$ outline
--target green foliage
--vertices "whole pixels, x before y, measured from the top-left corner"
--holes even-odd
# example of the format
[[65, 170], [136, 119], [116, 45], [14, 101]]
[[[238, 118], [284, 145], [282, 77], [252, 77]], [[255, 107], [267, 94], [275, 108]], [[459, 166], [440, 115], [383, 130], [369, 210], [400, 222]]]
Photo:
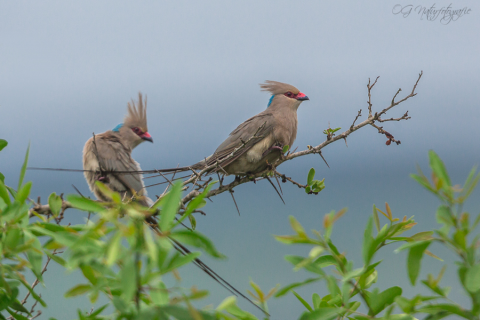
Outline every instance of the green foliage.
[[331, 137], [335, 136], [335, 134], [333, 134], [341, 129], [340, 127], [334, 129], [330, 128], [324, 130], [323, 133], [329, 137]]
[[[478, 251], [478, 235], [470, 239], [469, 237], [480, 221], [480, 214], [474, 222], [470, 222], [470, 213], [462, 211], [463, 205], [480, 179], [474, 168], [470, 173], [463, 187], [453, 186], [443, 161], [431, 150], [429, 156], [432, 173], [432, 182], [421, 171], [412, 177], [442, 202], [436, 213], [437, 221], [444, 226], [437, 230], [417, 233], [411, 236], [402, 236], [403, 233], [416, 225], [413, 218], [394, 218], [390, 207], [387, 202], [384, 212], [374, 205], [372, 217], [368, 221], [365, 229], [362, 248], [363, 266], [353, 270], [353, 261], [349, 261], [345, 255], [338, 250], [331, 240], [332, 228], [335, 222], [345, 213], [345, 209], [325, 214], [322, 231], [312, 230], [313, 236], [308, 236], [301, 224], [293, 217], [289, 217], [294, 235], [276, 236], [278, 241], [288, 245], [306, 244], [312, 246], [308, 256], [286, 256], [286, 260], [294, 265], [294, 270], [303, 269], [317, 276], [285, 286], [277, 292], [276, 297], [285, 296], [290, 290], [307, 310], [299, 319], [324, 319], [345, 318], [363, 320], [376, 318], [385, 319], [414, 319], [418, 316], [427, 319], [438, 319], [453, 315], [468, 319], [480, 319], [480, 259]], [[394, 286], [381, 291], [379, 287], [372, 288], [378, 277], [377, 267], [382, 261], [372, 262], [377, 252], [389, 244], [404, 243], [394, 251], [408, 250], [406, 270], [411, 283], [415, 285], [421, 270], [421, 262], [425, 254], [442, 261], [442, 260], [426, 249], [434, 242], [447, 246], [457, 257], [459, 281], [471, 301], [471, 310], [448, 298], [449, 288], [440, 286], [440, 282], [446, 269], [445, 265], [437, 277], [430, 274], [420, 282], [432, 291], [432, 296], [417, 295], [410, 299], [402, 295], [402, 286]], [[310, 304], [294, 290], [322, 280], [330, 293], [322, 297], [315, 293]], [[356, 311], [362, 304], [369, 314], [364, 314]], [[380, 219], [382, 214], [389, 222], [382, 227]], [[309, 174], [309, 182], [313, 179], [314, 171]], [[396, 309], [399, 313], [393, 313]]]
[[311, 168], [308, 174], [307, 179], [307, 185], [305, 188], [305, 192], [308, 194], [317, 194], [325, 188], [324, 179], [320, 180], [314, 180], [315, 173], [315, 169]]
[[[36, 212], [30, 212], [29, 195], [33, 183], [23, 181], [28, 160], [28, 148], [21, 171], [17, 190], [5, 185], [4, 175], [0, 174], [0, 318], [26, 319], [36, 316], [24, 306], [24, 299], [18, 295], [22, 289], [40, 306], [46, 307], [46, 303], [25, 280], [24, 274], [31, 271], [42, 284], [45, 263], [51, 260], [68, 270], [79, 270], [84, 278], [82, 282], [65, 289], [64, 297], [87, 296], [93, 304], [102, 296], [109, 300], [107, 304], [87, 314], [78, 309], [78, 319], [193, 319], [236, 319], [259, 320], [256, 316], [240, 308], [235, 297], [228, 297], [214, 309], [197, 309], [191, 302], [207, 297], [208, 291], [195, 288], [167, 287], [163, 280], [168, 274], [180, 281], [179, 269], [196, 261], [201, 252], [181, 253], [175, 250], [177, 244], [196, 248], [213, 258], [224, 258], [208, 237], [197, 231], [181, 229], [181, 222], [188, 218], [195, 229], [194, 211], [205, 205], [205, 198], [213, 183], [185, 206], [180, 207], [182, 184], [178, 183], [152, 208], [145, 208], [134, 201], [122, 202], [120, 195], [98, 181], [97, 185], [109, 200], [101, 202], [74, 195], [66, 196], [71, 205], [80, 210], [94, 213], [94, 219], [85, 224], [71, 226], [58, 225], [56, 219], [65, 207], [61, 197], [52, 192], [48, 199], [51, 215], [43, 216]], [[480, 259], [478, 251], [478, 236], [473, 233], [480, 220], [480, 214], [474, 220], [469, 213], [463, 211], [463, 205], [476, 186], [480, 178], [475, 169], [470, 172], [463, 186], [453, 186], [444, 164], [435, 152], [429, 151], [431, 181], [420, 171], [412, 177], [442, 202], [436, 212], [436, 218], [441, 227], [437, 230], [420, 232], [407, 237], [402, 234], [417, 225], [412, 217], [395, 218], [387, 202], [382, 210], [374, 204], [372, 214], [365, 227], [362, 245], [362, 265], [358, 269], [332, 241], [334, 224], [346, 213], [346, 209], [327, 213], [323, 219], [323, 229], [308, 233], [295, 217], [288, 218], [294, 234], [274, 237], [283, 244], [309, 246], [307, 255], [288, 255], [284, 258], [297, 271], [302, 269], [312, 275], [306, 279], [264, 292], [255, 282], [250, 281], [251, 288], [248, 292], [258, 306], [268, 314], [267, 302], [271, 297], [284, 298], [290, 293], [305, 308], [298, 320], [330, 320], [337, 319], [362, 320], [372, 319], [411, 320], [418, 318], [440, 319], [451, 315], [471, 320], [480, 319]], [[447, 267], [445, 265], [437, 276], [429, 274], [419, 282], [431, 291], [431, 295], [403, 296], [402, 285], [381, 289], [377, 284], [379, 262], [374, 257], [388, 245], [397, 245], [396, 252], [407, 251], [406, 273], [412, 285], [416, 285], [421, 274], [421, 265], [425, 255], [441, 260], [428, 250], [432, 243], [443, 245], [455, 254], [459, 282], [470, 302], [469, 308], [448, 298], [450, 288], [439, 285]], [[324, 181], [314, 180], [316, 171], [312, 168], [308, 173], [306, 193], [319, 193], [324, 187]], [[299, 291], [306, 285], [322, 285], [329, 291], [324, 297], [315, 292], [310, 299], [303, 297]], [[0, 150], [7, 146], [6, 141], [0, 139]], [[337, 129], [326, 132], [332, 136]], [[176, 221], [177, 214], [183, 215]]]
[[[4, 184], [4, 179], [0, 180], [0, 296], [0, 313], [4, 319], [3, 315], [5, 312], [17, 319], [27, 319], [31, 314], [24, 306], [19, 297], [20, 289], [30, 293], [33, 299], [45, 307], [46, 303], [35, 293], [30, 284], [26, 282], [24, 274], [29, 270], [35, 274], [40, 282], [42, 282], [42, 261], [44, 254], [42, 247], [38, 238], [34, 236], [33, 226], [29, 222], [29, 217], [28, 213], [29, 205], [26, 201], [31, 187], [31, 183], [27, 183], [22, 187], [28, 155], [28, 151], [21, 171], [20, 188], [18, 193]], [[5, 140], [0, 140], [0, 150], [4, 148], [7, 144]]]
[[[57, 224], [55, 219], [63, 209], [63, 199], [54, 193], [49, 196], [48, 202], [52, 215], [43, 216], [35, 212], [28, 213], [31, 206], [27, 201], [33, 183], [23, 183], [28, 159], [28, 149], [20, 174], [18, 193], [4, 184], [4, 179], [0, 180], [0, 298], [0, 319], [5, 319], [9, 313], [14, 319], [26, 319], [36, 316], [24, 307], [25, 300], [19, 297], [20, 287], [42, 306], [47, 306], [23, 276], [29, 269], [39, 282], [43, 283], [44, 262], [48, 258], [68, 270], [79, 270], [85, 279], [71, 288], [65, 288], [65, 297], [87, 296], [93, 304], [103, 295], [110, 303], [88, 314], [79, 310], [78, 319], [257, 319], [239, 308], [231, 297], [228, 303], [222, 303], [217, 310], [205, 311], [192, 306], [191, 302], [208, 296], [208, 291], [195, 288], [167, 287], [162, 278], [168, 274], [180, 281], [179, 269], [197, 259], [201, 253], [197, 252], [182, 254], [174, 249], [174, 243], [194, 247], [215, 258], [224, 258], [208, 237], [196, 231], [181, 229], [179, 223], [186, 218], [191, 218], [194, 211], [204, 205], [204, 199], [211, 186], [187, 205], [179, 222], [174, 220], [179, 210], [182, 185], [178, 182], [153, 209], [143, 207], [135, 202], [122, 202], [119, 194], [98, 182], [98, 186], [110, 201], [100, 202], [74, 195], [66, 196], [71, 205], [80, 210], [95, 213], [94, 220], [84, 224], [71, 226]], [[258, 303], [266, 309], [266, 300], [272, 296], [275, 290], [265, 295], [252, 281]], [[153, 215], [158, 213], [159, 228], [151, 227]], [[114, 314], [105, 315], [108, 305]], [[30, 217], [38, 217], [37, 221], [30, 221]], [[0, 140], [0, 148], [7, 144]]]

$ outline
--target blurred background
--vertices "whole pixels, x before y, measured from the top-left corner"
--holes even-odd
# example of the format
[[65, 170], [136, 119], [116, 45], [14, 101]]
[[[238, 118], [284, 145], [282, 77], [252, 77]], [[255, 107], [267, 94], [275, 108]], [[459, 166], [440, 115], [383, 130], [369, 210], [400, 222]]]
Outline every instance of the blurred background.
[[[278, 170], [304, 183], [309, 169], [315, 167], [318, 179], [325, 178], [326, 189], [316, 196], [290, 185], [283, 185], [285, 206], [267, 181], [243, 185], [236, 189], [235, 196], [241, 212], [239, 216], [228, 192], [216, 197], [205, 208], [207, 216], [197, 216], [197, 229], [210, 237], [229, 260], [220, 261], [204, 258], [212, 268], [245, 293], [250, 278], [266, 290], [278, 284], [284, 285], [308, 278], [304, 272], [293, 272], [283, 255], [303, 253], [303, 249], [278, 244], [272, 236], [291, 233], [287, 216], [294, 215], [308, 229], [321, 229], [323, 214], [348, 206], [348, 212], [335, 226], [333, 238], [339, 249], [361, 266], [361, 241], [365, 224], [374, 204], [382, 209], [387, 201], [396, 217], [414, 216], [418, 223], [413, 232], [436, 228], [435, 212], [439, 202], [408, 177], [417, 164], [428, 173], [427, 151], [432, 148], [442, 157], [455, 184], [463, 182], [471, 168], [479, 163], [480, 42], [478, 36], [480, 28], [479, 3], [474, 1], [457, 1], [451, 4], [452, 9], [471, 8], [470, 13], [448, 23], [440, 18], [430, 20], [414, 11], [408, 16], [393, 13], [395, 5], [432, 6], [434, 2], [400, 2], [375, 0], [359, 3], [348, 1], [323, 2], [315, 1], [88, 1], [4, 1], [0, 3], [0, 136], [10, 143], [0, 154], [0, 169], [9, 185], [15, 186], [27, 146], [31, 143], [29, 166], [82, 169], [82, 146], [93, 134], [111, 129], [122, 122], [128, 102], [140, 91], [148, 96], [149, 129], [155, 144], [143, 143], [132, 154], [144, 169], [189, 165], [211, 154], [237, 125], [266, 108], [270, 95], [259, 90], [258, 84], [266, 80], [286, 82], [296, 86], [311, 98], [298, 109], [299, 128], [295, 146], [301, 150], [324, 141], [326, 127], [348, 129], [360, 108], [367, 115], [367, 82], [381, 76], [372, 93], [374, 112], [387, 107], [398, 88], [402, 88], [399, 98], [409, 94], [421, 70], [425, 73], [417, 88], [418, 95], [390, 111], [387, 117], [399, 117], [409, 110], [410, 120], [384, 124], [384, 128], [401, 141], [401, 145], [385, 146], [386, 138], [371, 127], [365, 127], [350, 136], [347, 147], [342, 140], [322, 149], [330, 170], [317, 155], [303, 157], [282, 165]], [[83, 281], [78, 273], [66, 274], [52, 263], [46, 275], [42, 295], [49, 305], [42, 317], [73, 318], [77, 310], [90, 311], [87, 298], [67, 299], [62, 296], [74, 284]], [[41, 196], [44, 202], [50, 193], [75, 193], [72, 183], [85, 195], [90, 193], [81, 173], [28, 171], [25, 179], [33, 180], [32, 197]], [[377, 286], [383, 289], [399, 284], [408, 288], [403, 294], [408, 297], [427, 289], [409, 287], [405, 268], [406, 253], [394, 254], [388, 246], [377, 259], [382, 258]], [[192, 266], [180, 270], [183, 287], [196, 286], [210, 290], [211, 295], [199, 304], [217, 306], [229, 293]], [[272, 319], [294, 319], [305, 309], [290, 293], [281, 299], [272, 299], [269, 304]], [[442, 284], [452, 286], [451, 298], [462, 301], [464, 294], [458, 285], [453, 256], [433, 245], [430, 250], [443, 258], [449, 266]], [[438, 273], [443, 263], [426, 256], [420, 277]], [[312, 292], [327, 293], [324, 283], [316, 283], [297, 291], [310, 302]], [[86, 214], [68, 210], [64, 223], [84, 223]], [[480, 202], [478, 189], [464, 209], [478, 215]], [[259, 311], [241, 299], [239, 305], [259, 316]], [[160, 186], [148, 189], [151, 197], [164, 191]], [[448, 7], [449, 1], [436, 1], [435, 8]]]

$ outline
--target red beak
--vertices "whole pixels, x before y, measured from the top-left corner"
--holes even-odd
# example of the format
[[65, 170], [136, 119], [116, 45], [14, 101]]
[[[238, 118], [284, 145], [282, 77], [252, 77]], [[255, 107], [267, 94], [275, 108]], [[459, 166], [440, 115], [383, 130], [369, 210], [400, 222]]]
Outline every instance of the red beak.
[[151, 136], [148, 132], [146, 132], [141, 135], [140, 136], [142, 139], [153, 143], [153, 140]]
[[299, 92], [297, 95], [296, 99], [301, 101], [308, 100], [310, 99], [304, 94], [305, 93]]

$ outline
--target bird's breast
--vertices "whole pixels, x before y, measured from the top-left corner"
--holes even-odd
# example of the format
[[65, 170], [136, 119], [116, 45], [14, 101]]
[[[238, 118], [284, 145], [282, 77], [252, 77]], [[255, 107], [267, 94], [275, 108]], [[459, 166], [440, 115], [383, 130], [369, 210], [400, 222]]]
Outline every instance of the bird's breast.
[[252, 162], [257, 162], [261, 160], [265, 151], [269, 149], [274, 143], [274, 137], [270, 134], [252, 147], [246, 154], [247, 161]]

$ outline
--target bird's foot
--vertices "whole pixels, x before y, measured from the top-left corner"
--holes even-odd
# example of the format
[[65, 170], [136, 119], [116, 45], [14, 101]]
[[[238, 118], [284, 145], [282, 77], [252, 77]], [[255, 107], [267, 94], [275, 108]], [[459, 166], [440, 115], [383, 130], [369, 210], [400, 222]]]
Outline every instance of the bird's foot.
[[108, 176], [100, 174], [99, 172], [95, 177], [95, 180], [104, 183], [104, 184], [109, 183], [109, 179]]
[[283, 148], [280, 146], [275, 145], [273, 146], [272, 146], [263, 152], [262, 157], [263, 157], [267, 154], [272, 150], [279, 150], [283, 155]]

